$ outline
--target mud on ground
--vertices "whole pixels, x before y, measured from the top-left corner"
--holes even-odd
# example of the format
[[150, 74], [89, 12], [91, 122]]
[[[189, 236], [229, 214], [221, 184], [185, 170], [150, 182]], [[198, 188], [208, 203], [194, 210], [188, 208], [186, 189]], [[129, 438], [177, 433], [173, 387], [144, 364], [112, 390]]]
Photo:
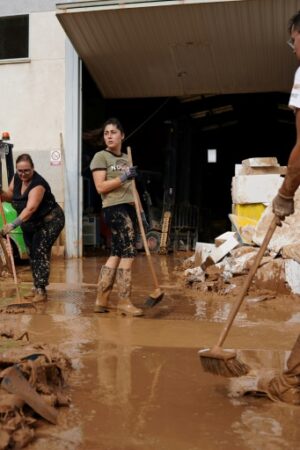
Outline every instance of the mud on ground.
[[[67, 383], [71, 406], [59, 408], [58, 425], [51, 425], [42, 420], [33, 441], [26, 446], [31, 450], [78, 450], [114, 450], [199, 449], [203, 450], [256, 449], [281, 450], [287, 448], [297, 450], [300, 436], [297, 424], [300, 418], [299, 409], [274, 404], [267, 399], [233, 396], [227, 380], [204, 373], [199, 362], [198, 350], [214, 345], [238, 291], [218, 292], [211, 290], [192, 289], [185, 284], [180, 267], [185, 255], [153, 257], [161, 286], [165, 293], [163, 301], [153, 309], [144, 309], [145, 300], [153, 288], [145, 257], [140, 254], [135, 263], [133, 278], [133, 302], [145, 310], [142, 318], [118, 318], [113, 309], [108, 315], [97, 315], [92, 312], [96, 293], [96, 282], [103, 258], [87, 258], [65, 261], [58, 259], [53, 263], [47, 303], [37, 310], [20, 314], [0, 314], [2, 326], [9, 330], [9, 323], [14, 322], [14, 337], [27, 332], [30, 338], [30, 345], [54, 346], [72, 364], [73, 370], [68, 374]], [[282, 368], [292, 345], [299, 332], [299, 300], [297, 296], [274, 295], [269, 291], [259, 292], [251, 290], [237, 317], [236, 323], [226, 341], [226, 348], [237, 348], [239, 357], [256, 369], [262, 365], [269, 367]], [[10, 302], [15, 300], [14, 285], [0, 281], [0, 301]], [[30, 272], [22, 267], [19, 273], [21, 294], [31, 290]], [[118, 293], [113, 289], [112, 303], [116, 305]], [[242, 284], [243, 277], [235, 281]]]

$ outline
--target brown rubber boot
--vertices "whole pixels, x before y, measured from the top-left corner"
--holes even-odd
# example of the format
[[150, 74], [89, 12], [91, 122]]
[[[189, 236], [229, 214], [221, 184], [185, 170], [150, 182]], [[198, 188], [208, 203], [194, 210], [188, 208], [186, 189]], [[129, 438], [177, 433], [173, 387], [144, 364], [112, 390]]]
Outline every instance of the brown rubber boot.
[[287, 368], [288, 368], [287, 372], [299, 377], [300, 373], [300, 335], [298, 335], [291, 352], [287, 362]]
[[37, 288], [35, 292], [35, 294], [33, 298], [32, 297], [32, 302], [39, 302], [46, 301], [47, 299], [47, 294], [45, 289], [41, 288]]
[[117, 310], [118, 314], [122, 314], [130, 316], [139, 316], [143, 315], [143, 311], [139, 308], [137, 308], [132, 304], [130, 299], [131, 295], [131, 269], [121, 269], [117, 269], [116, 280], [118, 287], [119, 301], [117, 306]]
[[109, 297], [112, 290], [116, 274], [116, 268], [110, 268], [106, 266], [102, 266], [99, 276], [98, 285], [98, 291], [96, 300], [94, 308], [94, 312], [99, 313], [105, 313], [109, 312], [108, 305]]

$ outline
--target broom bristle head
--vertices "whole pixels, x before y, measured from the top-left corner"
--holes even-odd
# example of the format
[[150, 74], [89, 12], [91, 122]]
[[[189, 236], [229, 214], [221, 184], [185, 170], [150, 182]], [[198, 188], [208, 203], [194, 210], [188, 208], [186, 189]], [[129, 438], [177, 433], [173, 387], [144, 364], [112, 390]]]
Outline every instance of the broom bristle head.
[[159, 303], [162, 299], [164, 295], [164, 292], [160, 290], [156, 289], [153, 293], [151, 293], [145, 303], [145, 306], [150, 308], [154, 306]]
[[237, 377], [245, 375], [249, 372], [249, 368], [246, 364], [241, 361], [237, 359], [235, 352], [227, 352], [221, 349], [214, 352], [211, 350], [200, 350], [199, 353], [200, 360], [204, 371], [217, 375], [228, 377]]

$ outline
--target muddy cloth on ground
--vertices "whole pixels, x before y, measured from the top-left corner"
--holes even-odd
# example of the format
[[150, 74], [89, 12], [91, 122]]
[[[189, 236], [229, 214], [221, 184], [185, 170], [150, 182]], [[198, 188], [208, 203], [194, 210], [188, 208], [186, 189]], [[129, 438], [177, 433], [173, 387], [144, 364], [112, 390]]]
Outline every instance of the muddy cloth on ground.
[[[15, 347], [13, 338], [5, 337], [0, 337], [0, 344], [1, 353], [0, 360], [0, 382], [4, 378], [11, 367], [15, 364], [26, 379], [44, 401], [54, 407], [69, 405], [70, 400], [66, 392], [66, 379], [71, 368], [70, 361], [60, 352], [56, 348], [45, 345], [32, 344], [28, 343], [25, 345], [16, 344]], [[16, 448], [20, 449], [26, 447], [32, 440], [36, 438], [36, 430], [38, 427], [38, 421], [43, 419], [18, 396], [9, 393], [1, 387], [0, 392], [0, 450], [6, 450]]]

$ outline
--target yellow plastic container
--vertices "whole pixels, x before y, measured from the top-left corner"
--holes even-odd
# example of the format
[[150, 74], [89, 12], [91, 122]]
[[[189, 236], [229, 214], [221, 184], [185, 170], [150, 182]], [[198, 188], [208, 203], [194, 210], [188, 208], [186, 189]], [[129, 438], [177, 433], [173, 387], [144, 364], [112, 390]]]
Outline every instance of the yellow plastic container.
[[233, 214], [239, 217], [246, 217], [250, 219], [253, 219], [257, 221], [259, 220], [266, 207], [263, 203], [255, 203], [251, 204], [234, 204], [233, 207]]

